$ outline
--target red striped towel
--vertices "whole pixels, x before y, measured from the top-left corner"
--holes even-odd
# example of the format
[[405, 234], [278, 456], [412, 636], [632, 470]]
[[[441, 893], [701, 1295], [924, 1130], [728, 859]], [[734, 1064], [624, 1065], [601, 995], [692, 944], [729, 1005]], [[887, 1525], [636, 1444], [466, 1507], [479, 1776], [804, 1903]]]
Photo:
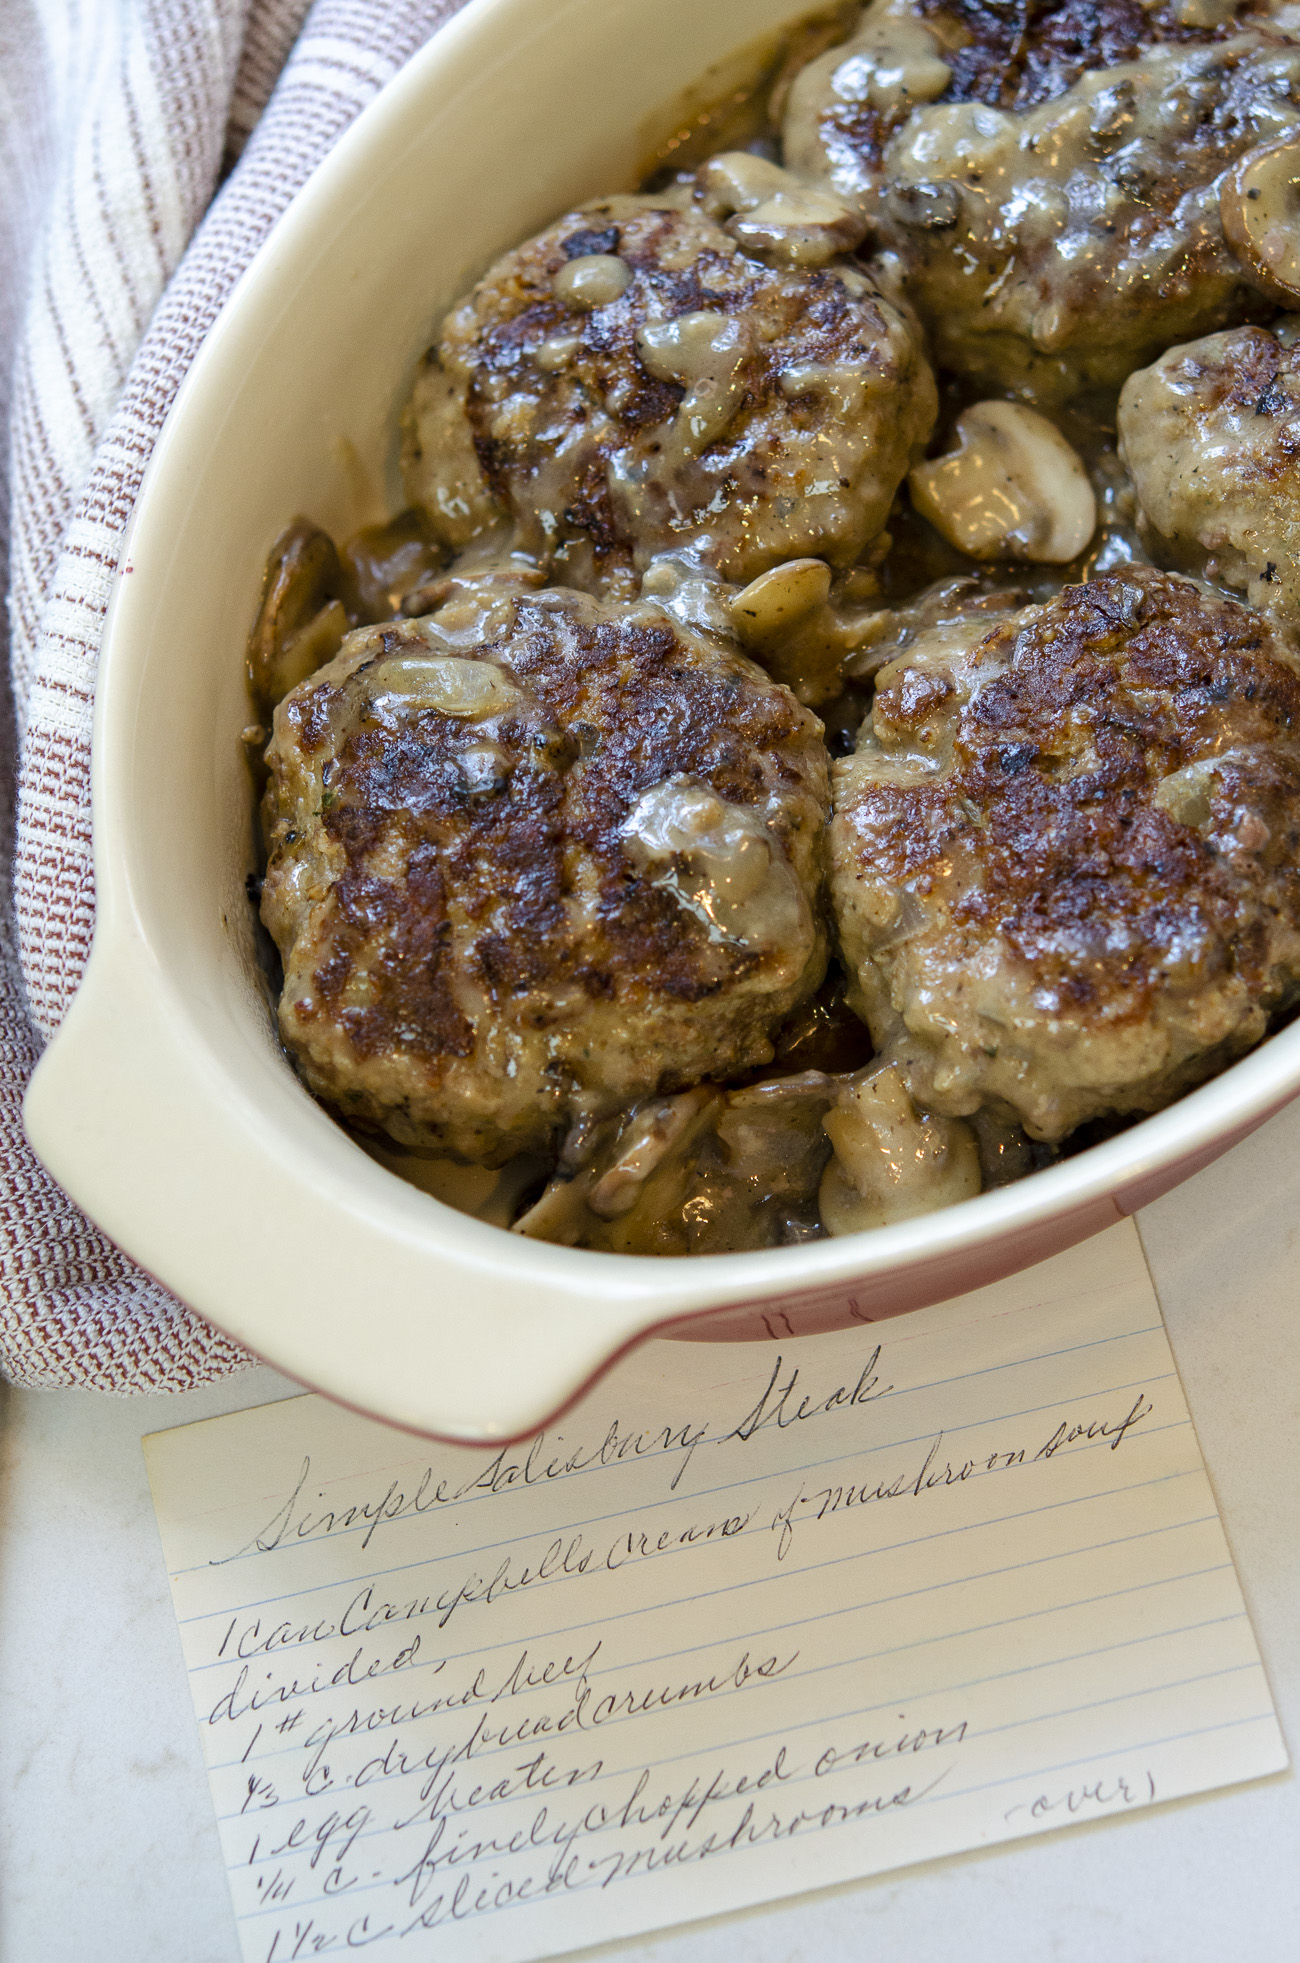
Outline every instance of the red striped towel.
[[86, 1219], [36, 1162], [21, 1129], [21, 1099], [43, 1041], [64, 1015], [87, 960], [94, 921], [89, 788], [91, 712], [103, 622], [126, 525], [154, 442], [179, 384], [233, 283], [295, 192], [351, 119], [464, 0], [315, 0], [188, 0], [7, 0], [0, 17], [0, 406], [9, 426], [8, 535], [11, 702], [0, 707], [0, 837], [12, 850], [13, 908], [0, 918], [0, 1369], [24, 1386], [82, 1385], [117, 1392], [184, 1389], [246, 1364], [245, 1353], [166, 1294]]

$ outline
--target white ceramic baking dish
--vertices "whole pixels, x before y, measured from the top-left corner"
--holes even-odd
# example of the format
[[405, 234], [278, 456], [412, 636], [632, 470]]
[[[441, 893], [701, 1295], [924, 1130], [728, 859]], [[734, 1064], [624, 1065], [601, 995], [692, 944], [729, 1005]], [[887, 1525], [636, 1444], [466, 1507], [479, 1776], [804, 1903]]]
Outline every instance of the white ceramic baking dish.
[[299, 511], [341, 534], [398, 506], [394, 426], [414, 365], [442, 311], [492, 258], [573, 202], [632, 181], [664, 106], [740, 47], [808, 8], [798, 0], [474, 0], [359, 118], [287, 212], [235, 291], [183, 386], [145, 479], [105, 641], [98, 700], [93, 799], [99, 917], [90, 967], [70, 1013], [39, 1066], [26, 1103], [29, 1134], [43, 1161], [98, 1223], [186, 1302], [284, 1371], [350, 1404], [416, 1430], [460, 1438], [508, 1438], [541, 1424], [632, 1342], [671, 1323], [683, 1336], [790, 1336], [898, 1313], [995, 1279], [1084, 1238], [1206, 1164], [1300, 1089], [1300, 1025], [1164, 1113], [1022, 1184], [874, 1233], [757, 1254], [672, 1261], [579, 1252], [518, 1238], [449, 1210], [370, 1161], [303, 1090], [279, 1048], [257, 973], [245, 878], [254, 857], [249, 791], [238, 734], [249, 719], [242, 656], [270, 540]]

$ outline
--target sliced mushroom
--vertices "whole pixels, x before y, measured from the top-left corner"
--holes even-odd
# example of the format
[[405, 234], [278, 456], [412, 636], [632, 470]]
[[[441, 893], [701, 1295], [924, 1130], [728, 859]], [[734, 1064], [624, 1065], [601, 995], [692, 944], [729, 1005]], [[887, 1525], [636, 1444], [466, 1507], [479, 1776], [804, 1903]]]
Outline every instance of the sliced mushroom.
[[675, 1097], [647, 1099], [566, 1143], [558, 1171], [538, 1201], [516, 1222], [514, 1231], [528, 1237], [606, 1251], [660, 1256], [741, 1251], [821, 1237], [815, 1196], [831, 1147], [821, 1124], [842, 1080], [813, 1069], [724, 1093], [704, 1085]]
[[666, 1230], [670, 1237], [680, 1218], [699, 1141], [713, 1129], [724, 1105], [720, 1092], [703, 1085], [675, 1096], [646, 1099], [598, 1126], [583, 1142], [580, 1167], [564, 1163], [534, 1205], [517, 1220], [513, 1230], [522, 1236], [573, 1246], [601, 1247], [618, 1252], [678, 1252], [677, 1247], [659, 1245]]
[[1220, 214], [1225, 237], [1255, 285], [1268, 297], [1286, 307], [1300, 301], [1300, 136], [1293, 134], [1247, 152], [1225, 177], [1220, 194]]
[[337, 652], [350, 623], [339, 597], [344, 579], [337, 551], [329, 535], [305, 519], [297, 519], [278, 537], [267, 559], [261, 606], [248, 645], [248, 673], [251, 692], [264, 713]]
[[1046, 564], [1066, 564], [1085, 549], [1096, 526], [1096, 500], [1084, 466], [1074, 449], [1044, 415], [1021, 404], [987, 400], [969, 408], [956, 420], [957, 449], [913, 468], [908, 479], [913, 505], [952, 546], [976, 559], [1013, 557]]
[[458, 552], [505, 517], [481, 468], [466, 407], [468, 377], [443, 370], [435, 349], [428, 352], [421, 363], [401, 423], [401, 470], [407, 499], [422, 511], [434, 536]]
[[673, 1149], [698, 1133], [701, 1118], [717, 1115], [712, 1109], [717, 1093], [698, 1089], [667, 1100], [651, 1101], [648, 1106], [638, 1107], [619, 1142], [617, 1158], [593, 1180], [587, 1196], [588, 1207], [603, 1220], [613, 1220], [630, 1213], [641, 1196], [648, 1177], [660, 1167]]
[[961, 1121], [932, 1115], [915, 1108], [898, 1065], [871, 1066], [848, 1080], [822, 1122], [835, 1153], [823, 1176], [819, 1197], [822, 1223], [833, 1236], [881, 1226], [934, 1211], [978, 1194], [982, 1184], [979, 1149], [970, 1128]]
[[721, 222], [745, 252], [786, 264], [819, 267], [851, 249], [865, 236], [866, 222], [851, 206], [822, 186], [812, 186], [772, 162], [746, 151], [723, 152], [706, 163], [700, 174], [700, 200], [710, 216]]
[[688, 551], [657, 554], [652, 558], [642, 578], [640, 590], [642, 598], [651, 599], [684, 624], [705, 632], [726, 636], [737, 632], [730, 608], [737, 589]]
[[730, 598], [731, 628], [746, 649], [806, 705], [819, 708], [842, 693], [846, 663], [878, 633], [879, 605], [861, 603], [856, 588], [867, 587], [875, 599], [879, 585], [860, 567], [834, 581], [830, 568], [821, 559], [803, 558], [773, 567]]
[[407, 594], [430, 581], [446, 561], [446, 550], [433, 538], [422, 513], [412, 507], [383, 524], [365, 527], [349, 538], [340, 549], [340, 562], [349, 587], [349, 601], [352, 613], [361, 621], [376, 622], [393, 617], [401, 610]]
[[334, 599], [318, 610], [301, 630], [280, 648], [272, 670], [272, 701], [277, 702], [334, 657], [349, 630], [349, 618], [341, 602]]
[[760, 575], [731, 599], [730, 610], [737, 634], [745, 645], [760, 655], [775, 648], [789, 631], [827, 601], [831, 590], [832, 570], [822, 559], [802, 558], [785, 562]]

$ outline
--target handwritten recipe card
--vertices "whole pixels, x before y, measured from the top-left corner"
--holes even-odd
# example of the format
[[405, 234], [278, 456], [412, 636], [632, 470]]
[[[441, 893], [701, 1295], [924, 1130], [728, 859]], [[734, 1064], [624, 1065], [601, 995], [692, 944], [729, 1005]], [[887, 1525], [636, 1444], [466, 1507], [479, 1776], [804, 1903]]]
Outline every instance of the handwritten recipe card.
[[896, 1321], [783, 1344], [649, 1343], [535, 1441], [503, 1449], [433, 1446], [306, 1395], [147, 1438], [148, 1464], [246, 1963], [275, 1963], [354, 1950], [452, 1963], [514, 1963], [1275, 1772], [1288, 1760], [1135, 1230], [1127, 1224], [1014, 1280]]

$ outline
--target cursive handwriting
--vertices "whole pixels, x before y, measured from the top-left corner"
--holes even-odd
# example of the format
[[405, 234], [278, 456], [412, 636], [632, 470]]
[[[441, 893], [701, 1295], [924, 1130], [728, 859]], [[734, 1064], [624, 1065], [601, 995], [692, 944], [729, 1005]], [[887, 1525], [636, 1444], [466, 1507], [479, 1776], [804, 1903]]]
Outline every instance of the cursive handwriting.
[[747, 1441], [769, 1426], [783, 1429], [797, 1422], [878, 1401], [894, 1387], [879, 1382], [880, 1345], [876, 1346], [853, 1382], [795, 1396], [802, 1379], [798, 1365], [780, 1385], [784, 1362], [778, 1353], [770, 1380], [757, 1404], [736, 1423], [725, 1422], [713, 1430], [708, 1422], [693, 1418], [641, 1429], [615, 1417], [595, 1444], [585, 1440], [561, 1450], [563, 1434], [541, 1431], [522, 1453], [503, 1446], [463, 1481], [437, 1477], [431, 1464], [421, 1467], [412, 1486], [392, 1478], [382, 1493], [341, 1508], [317, 1507], [323, 1493], [309, 1494], [311, 1458], [305, 1455], [292, 1490], [257, 1532], [228, 1554], [211, 1559], [209, 1566], [276, 1551], [286, 1545], [361, 1530], [364, 1550], [380, 1526], [422, 1516], [441, 1507], [543, 1485], [572, 1476], [665, 1455], [679, 1460], [667, 1490], [675, 1492], [698, 1447]]
[[1119, 1420], [1109, 1422], [1098, 1420], [1071, 1424], [1063, 1420], [1035, 1455], [1036, 1459], [1049, 1460], [1061, 1449], [1082, 1441], [1109, 1439], [1111, 1451], [1115, 1451], [1132, 1428], [1152, 1413], [1153, 1406], [1142, 1393], [1134, 1402], [1127, 1414]]
[[1032, 1444], [996, 1448], [980, 1457], [954, 1461], [951, 1456], [940, 1457], [944, 1436], [941, 1431], [930, 1443], [918, 1468], [914, 1462], [891, 1478], [888, 1472], [874, 1480], [842, 1481], [809, 1492], [802, 1483], [796, 1495], [774, 1511], [768, 1528], [777, 1535], [777, 1562], [785, 1561], [799, 1524], [824, 1521], [837, 1514], [877, 1503], [910, 1497], [916, 1499], [930, 1492], [963, 1485], [975, 1478], [1019, 1469], [1028, 1464], [1050, 1461], [1061, 1448], [1074, 1444], [1109, 1439], [1111, 1451], [1155, 1408], [1143, 1394], [1121, 1420], [1094, 1420], [1072, 1426], [1062, 1422], [1036, 1451]]
[[[273, 1929], [263, 1963], [293, 1963], [293, 1959], [358, 1949], [460, 1923], [521, 1904], [611, 1888], [616, 1882], [704, 1863], [766, 1845], [773, 1845], [908, 1809], [926, 1800], [949, 1774], [947, 1766], [924, 1785], [888, 1785], [809, 1808], [768, 1804], [767, 1795], [793, 1776], [780, 1750], [762, 1771], [730, 1780], [717, 1773], [706, 1789], [663, 1795], [657, 1806], [642, 1803], [644, 1772], [633, 1794], [611, 1813], [598, 1802], [576, 1821], [552, 1822], [542, 1807], [529, 1824], [502, 1838], [444, 1847], [437, 1828], [416, 1860], [396, 1881], [417, 1913], [409, 1919], [371, 1910], [344, 1923], [333, 1923], [313, 1912]], [[581, 1844], [587, 1837], [620, 1827], [634, 1829], [644, 1814], [653, 1824], [660, 1808], [698, 1820], [708, 1806], [742, 1802], [738, 1817], [668, 1839], [668, 1828], [649, 1839], [591, 1854]], [[523, 1865], [504, 1875], [499, 1865], [484, 1875], [482, 1863], [522, 1858]], [[545, 1864], [527, 1857], [543, 1855], [553, 1846], [556, 1850]], [[321, 1893], [346, 1893], [345, 1882]]]
[[826, 1395], [807, 1391], [794, 1402], [802, 1371], [795, 1366], [784, 1385], [778, 1383], [784, 1366], [782, 1357], [778, 1354], [768, 1382], [755, 1405], [732, 1430], [724, 1434], [717, 1442], [748, 1441], [761, 1431], [773, 1427], [779, 1430], [842, 1408], [850, 1409], [879, 1400], [894, 1388], [892, 1384], [881, 1385], [878, 1374], [881, 1346], [877, 1344], [861, 1370], [852, 1388], [843, 1382]]
[[1054, 1825], [1089, 1811], [1109, 1811], [1121, 1807], [1150, 1804], [1157, 1797], [1154, 1776], [1147, 1770], [1131, 1781], [1129, 1777], [1119, 1775], [1083, 1783], [1054, 1794], [1042, 1793], [1031, 1801], [1019, 1802], [1004, 1812], [1004, 1820], [1009, 1823], [1018, 1813], [1026, 1813], [1034, 1821], [1051, 1820]]
[[[676, 1780], [645, 1764], [620, 1771], [599, 1758], [563, 1763], [542, 1752], [487, 1776], [436, 1768], [422, 1805], [408, 1815], [384, 1816], [371, 1803], [332, 1810], [314, 1828], [305, 1813], [277, 1835], [259, 1826], [245, 1865], [259, 1867], [257, 1898], [283, 1904], [293, 1913], [270, 1934], [267, 1960], [325, 1953], [487, 1914], [514, 1903], [609, 1888], [616, 1882], [789, 1840], [908, 1808], [930, 1796], [948, 1775], [970, 1728], [962, 1718], [874, 1736], [850, 1735], [799, 1752], [787, 1741], [750, 1764], [721, 1761]], [[373, 1910], [335, 1924], [325, 1910], [329, 1899], [365, 1889], [372, 1862], [366, 1847], [377, 1833], [399, 1838], [423, 1825], [416, 1851], [380, 1884], [401, 1894], [406, 1914], [397, 1919]], [[913, 1778], [842, 1789], [844, 1775], [923, 1754], [945, 1756], [936, 1774], [918, 1785]], [[313, 1879], [316, 1892], [292, 1911], [294, 1889]], [[472, 1756], [478, 1726], [454, 1753], [462, 1764]], [[768, 1671], [767, 1682], [788, 1668], [793, 1656]], [[633, 1715], [654, 1706], [641, 1698]], [[739, 1665], [728, 1680], [745, 1679]]]

